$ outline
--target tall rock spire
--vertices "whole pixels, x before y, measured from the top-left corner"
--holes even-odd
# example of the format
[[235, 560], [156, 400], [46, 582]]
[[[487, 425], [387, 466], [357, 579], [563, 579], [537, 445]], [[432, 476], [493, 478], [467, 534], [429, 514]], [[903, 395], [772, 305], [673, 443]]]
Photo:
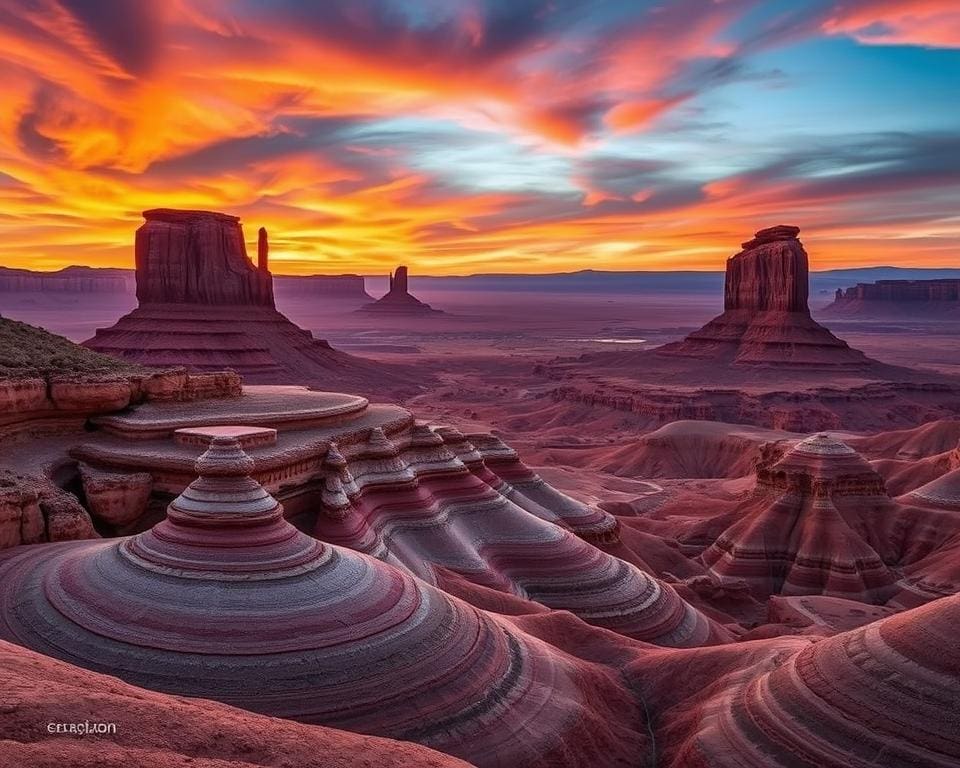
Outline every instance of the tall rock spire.
[[408, 267], [400, 265], [389, 276], [389, 291], [377, 301], [360, 308], [357, 312], [366, 312], [389, 313], [400, 315], [420, 315], [443, 314], [442, 310], [436, 310], [409, 293], [408, 282]]
[[265, 227], [260, 227], [258, 234], [258, 269], [262, 272], [269, 272], [269, 248], [267, 231]]

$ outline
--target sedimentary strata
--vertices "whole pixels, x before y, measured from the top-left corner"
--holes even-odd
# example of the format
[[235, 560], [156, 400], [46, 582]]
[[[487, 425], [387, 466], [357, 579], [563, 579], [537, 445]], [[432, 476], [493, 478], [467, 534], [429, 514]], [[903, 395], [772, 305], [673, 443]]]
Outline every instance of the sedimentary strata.
[[193, 479], [193, 461], [204, 446], [196, 430], [245, 424], [257, 431], [244, 430], [245, 448], [253, 459], [252, 476], [284, 501], [290, 519], [322, 540], [369, 554], [436, 585], [441, 570], [455, 572], [474, 584], [576, 613], [583, 619], [631, 637], [671, 646], [701, 645], [730, 639], [726, 631], [681, 600], [673, 589], [593, 546], [617, 539], [617, 522], [610, 514], [582, 504], [550, 487], [523, 463], [514, 451], [490, 434], [465, 434], [455, 428], [417, 423], [410, 412], [398, 406], [368, 403], [364, 398], [343, 394], [311, 392], [296, 387], [250, 387], [236, 401], [200, 403], [186, 407], [171, 403], [147, 404], [127, 412], [95, 418], [98, 430], [73, 448], [70, 454], [85, 465], [117, 476], [150, 473], [155, 494], [177, 494]]
[[[760, 461], [753, 496], [731, 515], [735, 520], [701, 556], [702, 561], [719, 580], [745, 581], [758, 598], [773, 594], [796, 595], [823, 595], [848, 598], [870, 603], [882, 603], [894, 594], [897, 577], [869, 541], [883, 522], [878, 518], [892, 507], [881, 477], [851, 447], [826, 435], [815, 435], [799, 442], [782, 456], [770, 462]], [[871, 515], [878, 517], [871, 532]]]
[[627, 762], [646, 736], [636, 728], [640, 715], [630, 694], [603, 669], [558, 654], [501, 619], [478, 610], [383, 562], [302, 534], [284, 519], [282, 507], [250, 475], [256, 464], [240, 447], [240, 436], [214, 433], [194, 466], [199, 476], [169, 507], [166, 519], [150, 530], [131, 538], [18, 548], [0, 554], [0, 635], [52, 657], [154, 690], [221, 701], [256, 712], [424, 744], [483, 766], [589, 766], [597, 756]]

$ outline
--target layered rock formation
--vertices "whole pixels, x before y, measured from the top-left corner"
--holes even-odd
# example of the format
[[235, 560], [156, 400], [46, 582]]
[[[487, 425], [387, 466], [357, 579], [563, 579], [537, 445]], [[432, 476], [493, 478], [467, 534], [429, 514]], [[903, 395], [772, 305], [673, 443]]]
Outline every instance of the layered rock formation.
[[440, 313], [429, 305], [421, 301], [409, 293], [408, 286], [408, 271], [406, 266], [400, 266], [390, 275], [389, 290], [385, 295], [376, 301], [363, 307], [357, 311], [402, 315], [426, 315]]
[[413, 375], [340, 352], [291, 322], [274, 308], [272, 277], [268, 269], [268, 247], [265, 229], [260, 233], [257, 267], [247, 257], [239, 218], [218, 213], [165, 210], [145, 211], [146, 223], [137, 231], [136, 244], [138, 308], [85, 342], [85, 346], [124, 360], [156, 366], [181, 366], [200, 371], [233, 369], [252, 382], [299, 383], [331, 388], [346, 385], [367, 391], [373, 388], [391, 393], [415, 387]]
[[208, 306], [223, 306], [274, 307], [271, 276], [267, 268], [265, 229], [262, 234], [259, 251], [264, 257], [258, 269], [248, 259], [239, 217], [204, 211], [157, 209], [144, 212], [145, 223], [137, 230], [135, 244], [137, 295], [140, 305], [197, 304]]
[[0, 555], [0, 636], [53, 657], [154, 690], [216, 700], [270, 715], [421, 743], [483, 766], [591, 766], [598, 754], [613, 762], [628, 762], [645, 737], [636, 728], [641, 716], [633, 699], [607, 671], [554, 652], [501, 619], [475, 609], [383, 562], [306, 536], [284, 520], [282, 508], [250, 475], [256, 464], [241, 448], [242, 430], [229, 435], [215, 430], [208, 435], [209, 447], [196, 462], [197, 479], [169, 507], [166, 520], [134, 538], [17, 548]]
[[854, 449], [824, 434], [804, 439], [777, 460], [760, 462], [753, 496], [731, 515], [734, 521], [700, 557], [711, 574], [723, 581], [745, 581], [758, 598], [773, 594], [796, 595], [823, 595], [853, 599], [870, 603], [882, 603], [894, 594], [896, 577], [872, 544], [884, 549], [878, 540], [892, 506], [882, 479]]
[[808, 307], [808, 257], [798, 237], [799, 227], [776, 226], [758, 231], [753, 239], [742, 244], [743, 250], [727, 260], [723, 313], [680, 342], [664, 345], [656, 350], [657, 355], [688, 357], [711, 360], [719, 364], [736, 366], [825, 367], [831, 369], [865, 368], [871, 363], [861, 352], [854, 350], [812, 319]]
[[593, 546], [616, 540], [618, 523], [611, 515], [559, 493], [523, 464], [515, 452], [494, 437], [416, 423], [409, 412], [394, 405], [371, 405], [363, 398], [343, 394], [310, 392], [294, 387], [246, 387], [243, 397], [231, 403], [201, 403], [185, 409], [174, 404], [152, 404], [93, 420], [99, 431], [70, 452], [77, 461], [117, 477], [150, 473], [155, 494], [178, 494], [192, 478], [194, 457], [203, 446], [196, 429], [231, 429], [243, 423], [245, 448], [253, 459], [253, 476], [282, 499], [292, 520], [324, 541], [372, 555], [433, 585], [451, 572], [480, 587], [576, 613], [581, 619], [631, 637], [669, 646], [705, 645], [730, 639], [727, 632], [681, 599], [672, 588]]
[[788, 648], [771, 648], [769, 661], [730, 673], [674, 720], [670, 741], [664, 765], [674, 768], [793, 768], [797, 766], [821, 766], [825, 768], [873, 768], [877, 766], [918, 766], [946, 768], [960, 764], [960, 661], [955, 635], [960, 619], [960, 596], [953, 596], [792, 651]]
[[811, 318], [808, 306], [808, 259], [795, 227], [779, 226], [761, 230], [727, 261], [724, 312], [682, 340], [647, 349], [588, 353], [576, 358], [557, 358], [535, 370], [558, 384], [548, 394], [557, 403], [571, 403], [572, 418], [579, 419], [580, 405], [635, 413], [635, 420], [647, 428], [681, 419], [724, 421], [797, 432], [831, 429], [879, 429], [910, 426], [960, 413], [960, 379], [930, 370], [904, 368], [878, 362], [853, 349]]
[[960, 313], [960, 279], [935, 279], [931, 280], [883, 280], [872, 283], [861, 283], [846, 289], [837, 289], [833, 302], [822, 310], [825, 315], [836, 316], [928, 316], [951, 315]]
[[92, 416], [118, 410], [132, 404], [150, 401], [192, 401], [239, 396], [241, 389], [240, 379], [235, 373], [225, 372], [192, 375], [181, 369], [155, 370], [129, 364], [86, 349], [58, 336], [25, 324], [0, 318], [0, 438], [8, 440], [15, 437], [81, 429], [86, 420]]

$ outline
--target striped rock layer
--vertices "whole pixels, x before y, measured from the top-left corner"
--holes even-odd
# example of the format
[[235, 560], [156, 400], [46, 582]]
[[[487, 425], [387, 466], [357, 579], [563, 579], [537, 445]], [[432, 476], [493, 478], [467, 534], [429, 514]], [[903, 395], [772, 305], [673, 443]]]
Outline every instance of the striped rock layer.
[[441, 570], [458, 573], [472, 583], [531, 600], [551, 608], [572, 611], [585, 621], [636, 639], [682, 648], [728, 641], [728, 633], [681, 598], [671, 587], [593, 545], [617, 538], [617, 520], [604, 511], [584, 505], [550, 487], [507, 446], [491, 435], [466, 435], [454, 428], [417, 424], [409, 412], [397, 406], [369, 404], [363, 398], [291, 388], [247, 387], [238, 401], [202, 408], [151, 407], [97, 421], [103, 432], [71, 453], [84, 464], [115, 473], [151, 472], [155, 492], [179, 493], [189, 480], [198, 448], [195, 432], [198, 418], [222, 425], [245, 423], [275, 432], [271, 441], [256, 443], [250, 435], [242, 439], [254, 462], [253, 477], [281, 498], [296, 525], [321, 540], [373, 556], [435, 585], [442, 582]]
[[616, 519], [600, 510], [591, 510], [552, 488], [520, 461], [517, 454], [492, 435], [465, 436], [455, 428], [414, 425], [408, 432], [391, 439], [375, 428], [365, 442], [342, 448], [332, 444], [325, 457], [322, 511], [316, 518], [316, 537], [364, 552], [401, 567], [434, 584], [438, 565], [467, 577], [473, 583], [530, 599], [552, 608], [569, 610], [588, 622], [634, 638], [669, 646], [699, 646], [728, 640], [725, 631], [679, 597], [672, 588], [631, 565], [596, 548], [589, 540], [608, 540], [616, 535]]
[[930, 768], [952, 768], [960, 764], [960, 651], [955, 634], [960, 623], [960, 596], [951, 596], [810, 645], [759, 676], [736, 672], [717, 693], [701, 704], [697, 716], [689, 718], [694, 725], [673, 758], [665, 763], [672, 768], [872, 768], [879, 766], [908, 766]]
[[819, 594], [868, 602], [883, 602], [895, 592], [895, 577], [876, 550], [883, 548], [878, 538], [884, 512], [892, 507], [881, 477], [850, 447], [825, 435], [816, 435], [799, 442], [778, 461], [758, 467], [756, 487], [751, 498], [736, 512], [736, 519], [701, 556], [702, 561], [720, 581], [744, 580], [756, 596]]
[[255, 463], [241, 448], [238, 437], [220, 434], [195, 464], [200, 477], [170, 504], [166, 520], [133, 538], [16, 548], [0, 557], [0, 637], [69, 663], [157, 691], [216, 700], [260, 713], [424, 744], [483, 766], [590, 766], [598, 759], [626, 760], [639, 749], [640, 736], [632, 729], [641, 719], [630, 696], [606, 672], [558, 653], [517, 629], [382, 562], [317, 540], [297, 530], [284, 519], [281, 505], [249, 475]]

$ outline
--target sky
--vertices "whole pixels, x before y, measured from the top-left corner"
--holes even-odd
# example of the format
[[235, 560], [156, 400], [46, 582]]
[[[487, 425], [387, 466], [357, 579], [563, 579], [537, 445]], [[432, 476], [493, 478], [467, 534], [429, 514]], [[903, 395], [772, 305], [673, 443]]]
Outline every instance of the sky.
[[947, 0], [327, 0], [0, 0], [0, 265], [45, 270], [71, 265], [132, 267], [134, 234], [144, 209], [165, 207], [217, 210], [241, 216], [252, 251], [258, 226], [270, 231], [272, 270], [281, 274], [383, 273], [402, 262], [418, 273], [559, 272], [583, 269], [717, 269], [759, 227], [798, 224], [814, 269], [876, 265], [960, 267], [960, 2]]

